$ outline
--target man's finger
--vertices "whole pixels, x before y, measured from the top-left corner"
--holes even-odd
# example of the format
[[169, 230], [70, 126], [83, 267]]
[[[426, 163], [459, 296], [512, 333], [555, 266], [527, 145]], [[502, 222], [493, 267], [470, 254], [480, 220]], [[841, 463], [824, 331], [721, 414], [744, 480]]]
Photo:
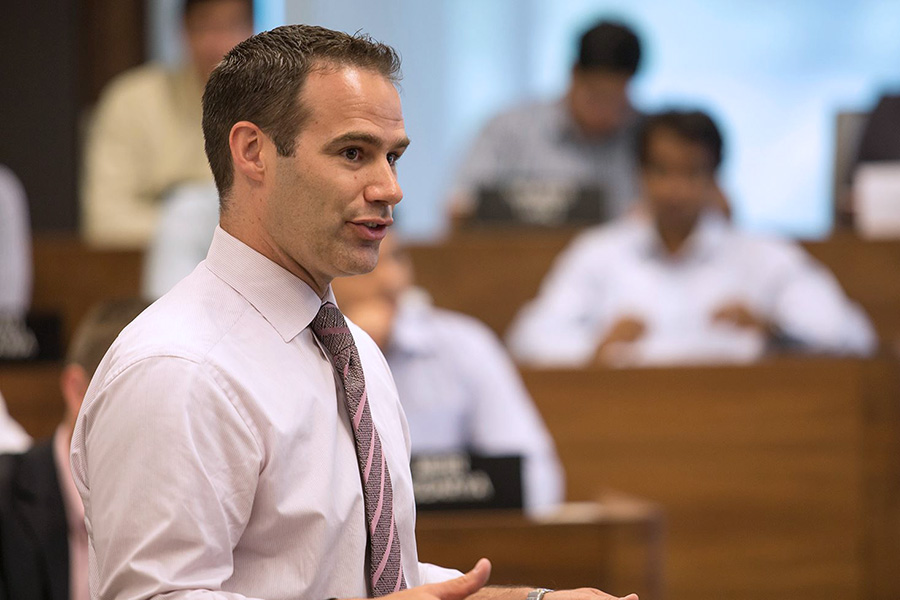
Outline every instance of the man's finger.
[[491, 563], [485, 558], [481, 558], [469, 572], [460, 577], [440, 583], [427, 586], [429, 592], [441, 600], [463, 600], [470, 595], [476, 592], [486, 584], [489, 578], [491, 570]]

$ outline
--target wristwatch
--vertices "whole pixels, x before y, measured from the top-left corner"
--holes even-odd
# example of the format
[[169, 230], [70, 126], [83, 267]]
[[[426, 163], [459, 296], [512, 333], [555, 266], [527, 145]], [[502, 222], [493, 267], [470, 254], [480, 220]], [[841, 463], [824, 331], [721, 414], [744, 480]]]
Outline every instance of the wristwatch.
[[544, 588], [538, 588], [528, 593], [526, 600], [542, 600], [545, 594], [546, 594], [555, 590]]

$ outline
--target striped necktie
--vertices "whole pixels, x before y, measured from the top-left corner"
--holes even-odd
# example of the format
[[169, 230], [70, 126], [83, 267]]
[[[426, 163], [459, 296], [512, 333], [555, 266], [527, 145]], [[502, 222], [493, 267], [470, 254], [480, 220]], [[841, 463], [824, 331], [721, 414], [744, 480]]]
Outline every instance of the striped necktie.
[[374, 425], [368, 404], [364, 375], [356, 345], [343, 315], [333, 303], [324, 302], [311, 325], [314, 333], [329, 354], [344, 389], [346, 406], [351, 420], [362, 483], [368, 535], [369, 567], [369, 579], [371, 591], [374, 597], [380, 597], [406, 588], [401, 561], [399, 539], [392, 508], [392, 490], [390, 474], [382, 449], [380, 438]]

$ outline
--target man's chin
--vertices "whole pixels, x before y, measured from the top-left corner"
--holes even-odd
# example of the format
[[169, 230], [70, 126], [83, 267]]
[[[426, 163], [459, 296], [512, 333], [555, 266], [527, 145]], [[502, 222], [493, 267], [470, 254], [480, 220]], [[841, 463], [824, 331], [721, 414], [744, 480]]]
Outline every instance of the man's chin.
[[377, 266], [378, 260], [378, 253], [377, 248], [373, 252], [359, 251], [352, 257], [347, 257], [349, 258], [341, 270], [343, 272], [338, 276], [350, 276], [367, 274], [373, 270]]

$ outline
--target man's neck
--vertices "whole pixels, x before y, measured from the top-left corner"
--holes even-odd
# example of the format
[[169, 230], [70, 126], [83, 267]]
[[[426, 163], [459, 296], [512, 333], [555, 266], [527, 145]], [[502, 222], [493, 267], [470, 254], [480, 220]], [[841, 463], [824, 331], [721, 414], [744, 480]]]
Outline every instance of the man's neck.
[[224, 214], [220, 220], [220, 227], [226, 232], [249, 247], [283, 268], [308, 285], [319, 297], [324, 299], [329, 289], [330, 280], [318, 280], [306, 269], [285, 253], [268, 239], [252, 234], [255, 229], [242, 227], [239, 219], [227, 218]]
[[696, 220], [690, 224], [665, 224], [658, 222], [656, 224], [656, 231], [663, 246], [671, 257], [675, 257], [681, 254], [688, 240], [696, 228]]

